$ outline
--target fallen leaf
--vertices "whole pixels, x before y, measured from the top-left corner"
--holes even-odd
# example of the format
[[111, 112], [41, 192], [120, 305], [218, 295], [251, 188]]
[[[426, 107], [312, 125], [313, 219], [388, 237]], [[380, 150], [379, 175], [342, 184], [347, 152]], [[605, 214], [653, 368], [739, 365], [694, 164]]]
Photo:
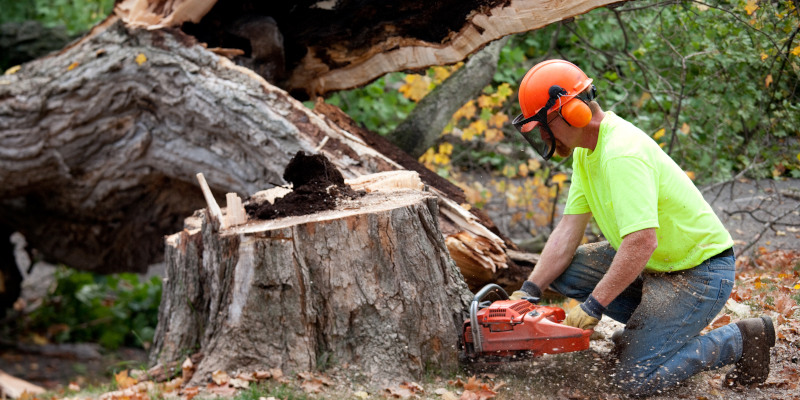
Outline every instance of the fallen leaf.
[[267, 371], [256, 371], [253, 373], [253, 377], [257, 380], [266, 380], [271, 378], [272, 376], [271, 372]]
[[386, 388], [385, 391], [388, 397], [398, 398], [402, 399], [406, 399], [417, 396], [412, 392], [406, 388], [401, 387], [397, 386], [395, 387]]
[[441, 394], [442, 400], [459, 400], [459, 396], [449, 391], [445, 391], [445, 393]]
[[217, 385], [213, 383], [209, 383], [206, 388], [207, 391], [213, 394], [220, 396], [226, 397], [230, 397], [234, 396], [236, 392], [236, 388], [230, 386], [226, 384], [224, 385]]
[[366, 392], [362, 391], [359, 391], [354, 393], [354, 396], [361, 399], [366, 400], [369, 396], [370, 395]]
[[278, 379], [283, 377], [283, 373], [281, 369], [275, 368], [271, 369], [269, 371], [270, 374], [273, 379]]
[[418, 397], [416, 393], [424, 393], [424, 389], [418, 384], [413, 382], [404, 382], [397, 386], [385, 389], [390, 396], [405, 399], [413, 397], [414, 398]]
[[126, 389], [132, 386], [137, 383], [137, 380], [133, 378], [128, 375], [128, 370], [123, 370], [115, 375], [115, 381], [117, 385], [120, 389]]
[[175, 391], [180, 389], [184, 382], [184, 379], [181, 377], [179, 377], [164, 383], [161, 387], [163, 393], [167, 393]]
[[256, 380], [255, 375], [254, 373], [239, 373], [236, 377], [236, 379], [238, 379], [250, 382]]
[[68, 71], [70, 71], [76, 68], [80, 64], [77, 62], [72, 62], [67, 68]]
[[314, 379], [310, 379], [308, 380], [304, 380], [301, 384], [301, 388], [307, 393], [321, 393], [323, 384], [318, 380]]
[[226, 385], [230, 379], [228, 375], [225, 371], [217, 370], [212, 373], [212, 381], [218, 385]]
[[190, 400], [198, 394], [200, 389], [197, 387], [190, 387], [182, 389], [182, 393], [183, 395], [186, 400]]
[[183, 380], [188, 382], [194, 374], [195, 368], [193, 363], [189, 357], [188, 356], [182, 365], [182, 376]]
[[711, 327], [712, 329], [716, 329], [720, 327], [724, 326], [730, 323], [731, 319], [732, 318], [728, 315], [723, 315], [718, 318], [712, 322]]
[[140, 53], [136, 56], [135, 61], [139, 66], [140, 66], [147, 61], [147, 57], [142, 53]]
[[232, 387], [241, 389], [245, 389], [249, 388], [249, 381], [237, 378], [233, 378], [228, 381], [228, 385], [232, 386]]

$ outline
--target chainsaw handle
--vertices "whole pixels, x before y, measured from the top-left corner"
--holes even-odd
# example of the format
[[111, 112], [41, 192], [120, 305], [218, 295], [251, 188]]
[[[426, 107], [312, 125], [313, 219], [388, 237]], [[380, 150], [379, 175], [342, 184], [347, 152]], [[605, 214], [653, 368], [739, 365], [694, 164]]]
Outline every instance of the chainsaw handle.
[[501, 300], [508, 300], [509, 296], [503, 288], [496, 284], [486, 284], [475, 296], [472, 302], [480, 302], [484, 297], [491, 293], [497, 293], [501, 298]]
[[486, 296], [491, 293], [496, 293], [503, 300], [507, 300], [510, 298], [503, 288], [496, 284], [486, 284], [475, 296], [470, 305], [470, 322], [472, 327], [471, 329], [473, 337], [473, 345], [476, 352], [479, 353], [483, 352], [482, 343], [483, 339], [480, 330], [479, 324], [477, 320], [477, 313], [480, 302]]

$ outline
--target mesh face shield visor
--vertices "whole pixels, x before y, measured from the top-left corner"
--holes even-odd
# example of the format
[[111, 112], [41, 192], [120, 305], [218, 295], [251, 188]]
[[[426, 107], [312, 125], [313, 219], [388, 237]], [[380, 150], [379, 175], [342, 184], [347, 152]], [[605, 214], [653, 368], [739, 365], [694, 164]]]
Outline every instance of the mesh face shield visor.
[[[545, 105], [537, 113], [530, 117], [524, 119], [524, 114], [519, 115], [511, 122], [514, 126], [537, 152], [546, 160], [549, 160], [555, 152], [556, 142], [555, 136], [549, 128], [549, 124], [547, 120], [549, 110], [558, 102], [559, 106], [553, 112], [558, 114], [567, 124], [571, 126], [569, 119], [560, 114], [562, 111], [561, 98], [567, 95], [567, 91], [556, 85], [552, 85], [548, 92], [549, 98]], [[596, 96], [593, 84], [590, 92], [577, 94], [573, 97], [587, 104], [592, 101]]]
[[523, 113], [517, 116], [512, 123], [517, 130], [533, 148], [539, 154], [546, 160], [549, 160], [555, 152], [556, 144], [555, 138], [548, 126], [546, 119], [546, 108], [543, 108], [544, 112], [541, 111], [533, 116], [525, 119]]

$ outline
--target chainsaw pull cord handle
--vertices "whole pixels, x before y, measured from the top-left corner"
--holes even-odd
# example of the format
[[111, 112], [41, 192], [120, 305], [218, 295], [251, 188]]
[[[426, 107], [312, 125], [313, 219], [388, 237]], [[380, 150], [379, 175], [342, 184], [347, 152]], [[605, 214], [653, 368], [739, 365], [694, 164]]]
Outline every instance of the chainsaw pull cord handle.
[[481, 332], [477, 318], [478, 307], [482, 299], [490, 293], [496, 293], [503, 300], [507, 300], [510, 298], [503, 288], [496, 284], [487, 284], [474, 297], [470, 305], [470, 321], [473, 340], [473, 345], [477, 353], [481, 353], [483, 351], [482, 346], [482, 339]]

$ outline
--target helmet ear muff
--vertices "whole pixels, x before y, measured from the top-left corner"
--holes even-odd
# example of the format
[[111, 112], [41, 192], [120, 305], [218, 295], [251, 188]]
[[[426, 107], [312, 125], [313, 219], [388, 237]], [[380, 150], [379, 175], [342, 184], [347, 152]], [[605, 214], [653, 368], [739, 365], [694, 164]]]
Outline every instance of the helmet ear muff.
[[574, 127], [581, 128], [587, 126], [591, 120], [592, 116], [592, 113], [588, 105], [579, 99], [573, 98], [561, 107], [561, 115], [568, 124]]

